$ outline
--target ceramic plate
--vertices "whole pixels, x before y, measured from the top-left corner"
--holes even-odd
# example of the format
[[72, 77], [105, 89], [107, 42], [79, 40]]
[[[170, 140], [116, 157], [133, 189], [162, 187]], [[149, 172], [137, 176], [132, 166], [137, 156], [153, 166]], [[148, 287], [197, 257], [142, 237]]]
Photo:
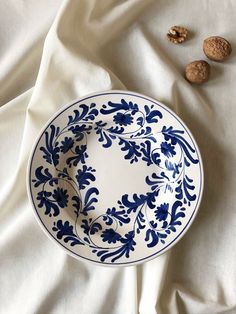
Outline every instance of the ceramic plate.
[[74, 102], [61, 110], [49, 121], [36, 142], [29, 162], [28, 173], [28, 192], [39, 223], [49, 236], [69, 253], [75, 257], [101, 264], [112, 265], [130, 265], [146, 261], [163, 253], [177, 242], [186, 231], [192, 222], [200, 203], [203, 187], [203, 171], [199, 150], [190, 132], [181, 119], [168, 108], [154, 99], [133, 92], [111, 91], [92, 95]]

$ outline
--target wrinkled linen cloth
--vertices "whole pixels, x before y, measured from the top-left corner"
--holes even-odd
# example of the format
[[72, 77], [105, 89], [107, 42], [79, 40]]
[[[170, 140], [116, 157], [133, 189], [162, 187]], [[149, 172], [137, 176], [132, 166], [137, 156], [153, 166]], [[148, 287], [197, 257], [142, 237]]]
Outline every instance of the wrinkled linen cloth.
[[[184, 313], [195, 314], [236, 313], [236, 163], [236, 97], [235, 80], [236, 76], [235, 53], [236, 1], [146, 0], [89, 0], [53, 1], [13, 0], [0, 2], [0, 166], [0, 313], [9, 314], [53, 313], [58, 314], [134, 314], [171, 314]], [[32, 146], [40, 130], [49, 118], [65, 104], [86, 94], [113, 89], [125, 89], [142, 93], [163, 102], [178, 114], [188, 126], [195, 137], [201, 151], [205, 170], [205, 190], [199, 212], [193, 224], [181, 241], [165, 254], [149, 262], [137, 266], [117, 268], [108, 268], [79, 261], [71, 257], [46, 237], [36, 221], [26, 193], [26, 168]], [[183, 77], [184, 65], [194, 60], [205, 59], [202, 49], [203, 39], [212, 35], [221, 35], [231, 41], [233, 48], [232, 56], [224, 63], [209, 62], [212, 66], [211, 81], [201, 86], [190, 85]], [[165, 35], [169, 27], [175, 25], [183, 25], [191, 31], [190, 39], [177, 47], [166, 40]]]

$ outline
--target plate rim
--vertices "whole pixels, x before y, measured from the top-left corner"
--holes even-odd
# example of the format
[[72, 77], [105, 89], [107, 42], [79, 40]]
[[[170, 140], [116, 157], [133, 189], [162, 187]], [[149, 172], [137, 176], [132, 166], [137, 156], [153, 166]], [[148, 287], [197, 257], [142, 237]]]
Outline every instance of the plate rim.
[[[184, 121], [170, 108], [161, 102], [153, 98], [137, 92], [126, 90], [118, 90], [110, 90], [91, 93], [81, 97], [77, 98], [70, 102], [64, 105], [51, 116], [43, 125], [34, 141], [32, 148], [29, 155], [27, 166], [26, 183], [27, 194], [35, 217], [40, 227], [50, 240], [59, 247], [65, 251], [69, 255], [80, 261], [84, 262], [86, 261], [95, 265], [107, 267], [125, 267], [137, 265], [154, 259], [166, 252], [176, 244], [177, 244], [190, 228], [199, 210], [203, 195], [204, 187], [204, 171], [202, 157], [197, 143], [192, 133]], [[77, 254], [56, 239], [50, 232], [44, 224], [37, 212], [33, 199], [30, 181], [31, 168], [36, 149], [38, 144], [45, 131], [52, 122], [63, 112], [77, 103], [87, 100], [96, 96], [111, 95], [114, 94], [118, 94], [130, 96], [135, 96], [149, 101], [157, 105], [158, 105], [172, 115], [182, 126], [187, 133], [194, 144], [199, 161], [200, 175], [200, 190], [198, 199], [195, 208], [188, 221], [188, 222], [178, 235], [167, 245], [156, 253], [154, 253], [148, 257], [139, 259], [139, 260], [120, 263], [102, 262], [93, 260]]]

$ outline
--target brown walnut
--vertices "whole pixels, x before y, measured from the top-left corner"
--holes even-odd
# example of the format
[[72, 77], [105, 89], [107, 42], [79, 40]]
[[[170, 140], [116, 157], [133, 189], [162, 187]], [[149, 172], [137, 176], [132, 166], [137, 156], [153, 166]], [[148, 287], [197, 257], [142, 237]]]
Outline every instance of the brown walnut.
[[183, 42], [187, 39], [188, 34], [188, 30], [186, 28], [178, 26], [174, 26], [172, 27], [171, 27], [167, 34], [167, 36], [168, 40], [176, 44], [179, 44]]
[[232, 50], [230, 43], [225, 39], [221, 37], [217, 36], [213, 36], [204, 40], [203, 45], [203, 50], [206, 56], [210, 59], [216, 61], [222, 61], [230, 55]]
[[202, 60], [198, 60], [190, 63], [186, 66], [185, 72], [186, 78], [189, 82], [197, 84], [200, 84], [207, 81], [209, 79], [210, 71], [210, 66], [206, 61]]

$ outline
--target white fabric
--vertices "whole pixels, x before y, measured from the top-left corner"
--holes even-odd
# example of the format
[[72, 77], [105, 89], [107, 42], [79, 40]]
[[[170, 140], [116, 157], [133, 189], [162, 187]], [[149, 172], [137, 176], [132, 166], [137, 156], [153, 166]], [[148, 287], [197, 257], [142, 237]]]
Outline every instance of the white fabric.
[[[236, 196], [235, 192], [236, 180], [236, 124], [235, 53], [236, 1], [146, 0], [86, 0], [56, 1], [12, 0], [0, 2], [0, 166], [0, 313], [9, 314], [23, 313], [84, 314], [169, 314], [186, 313], [195, 314], [236, 313]], [[189, 127], [199, 144], [205, 168], [205, 191], [199, 213], [191, 228], [180, 242], [167, 253], [152, 261], [136, 267], [108, 268], [85, 263], [68, 256], [47, 238], [36, 222], [26, 194], [26, 166], [32, 145], [40, 129], [56, 110], [72, 100], [89, 93], [112, 89], [127, 89], [143, 93], [162, 101], [179, 114]], [[209, 82], [201, 86], [192, 86], [184, 80], [182, 74], [184, 65], [193, 60], [203, 58], [202, 43], [204, 38], [216, 34], [224, 36], [233, 44], [232, 57], [222, 64], [212, 62], [212, 76]], [[189, 41], [180, 46], [173, 45], [164, 38], [169, 26], [180, 24], [190, 28], [192, 36]]]

